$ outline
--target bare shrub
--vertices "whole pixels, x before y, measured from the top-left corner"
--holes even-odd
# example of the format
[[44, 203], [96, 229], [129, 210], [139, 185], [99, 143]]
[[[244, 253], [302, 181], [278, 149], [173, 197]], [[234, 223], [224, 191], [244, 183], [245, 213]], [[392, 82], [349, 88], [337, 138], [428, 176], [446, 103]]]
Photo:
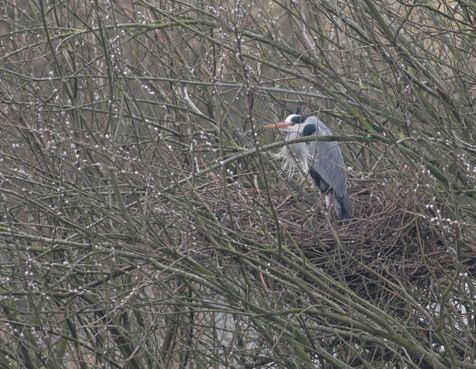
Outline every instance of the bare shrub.
[[[476, 178], [474, 133], [475, 79], [474, 6], [470, 2], [348, 1], [136, 1], [48, 1], [6, 0], [2, 5], [0, 85], [0, 173], [3, 219], [1, 225], [1, 366], [20, 368], [273, 368], [472, 368], [475, 359], [475, 210]], [[284, 144], [277, 134], [261, 132], [263, 124], [278, 120], [300, 106], [327, 122], [344, 150], [355, 217], [348, 222], [338, 222], [327, 215], [317, 192], [301, 177], [284, 178], [271, 154]]]

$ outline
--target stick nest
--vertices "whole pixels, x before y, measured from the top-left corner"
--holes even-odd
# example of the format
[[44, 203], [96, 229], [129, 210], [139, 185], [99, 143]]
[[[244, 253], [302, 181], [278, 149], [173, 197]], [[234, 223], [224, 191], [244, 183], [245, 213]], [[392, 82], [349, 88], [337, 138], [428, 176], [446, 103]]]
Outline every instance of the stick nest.
[[[280, 239], [287, 248], [292, 249], [298, 247], [311, 263], [336, 279], [344, 283], [360, 296], [379, 303], [388, 304], [401, 293], [401, 288], [412, 289], [419, 288], [427, 294], [432, 283], [454, 265], [454, 257], [451, 231], [444, 231], [433, 224], [421, 196], [402, 185], [369, 183], [350, 194], [353, 207], [353, 218], [345, 221], [340, 221], [327, 214], [322, 196], [313, 192], [292, 193], [288, 188], [273, 190], [268, 195], [263, 191], [230, 187], [207, 191], [203, 194], [212, 209], [223, 222], [231, 225], [238, 232], [243, 232], [258, 245], [275, 244], [280, 231]], [[271, 201], [276, 217], [270, 209]], [[392, 302], [392, 309], [397, 305]], [[279, 222], [277, 227], [276, 216]]]

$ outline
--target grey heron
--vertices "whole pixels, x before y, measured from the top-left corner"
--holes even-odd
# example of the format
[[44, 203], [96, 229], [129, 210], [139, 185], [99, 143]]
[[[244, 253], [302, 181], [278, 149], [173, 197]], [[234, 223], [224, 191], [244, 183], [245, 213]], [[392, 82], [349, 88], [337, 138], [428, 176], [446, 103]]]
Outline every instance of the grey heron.
[[[312, 141], [288, 144], [284, 145], [276, 156], [283, 160], [283, 170], [287, 170], [291, 174], [297, 169], [301, 170], [305, 175], [310, 177], [313, 183], [318, 187], [321, 192], [325, 194], [326, 205], [327, 209], [334, 208], [338, 218], [341, 219], [351, 218], [351, 203], [347, 192], [346, 171], [342, 154], [339, 144], [335, 141], [322, 141], [316, 140]], [[326, 125], [319, 119], [315, 116], [305, 117], [299, 114], [291, 114], [282, 122], [267, 125], [263, 128], [276, 128], [286, 132], [285, 142], [290, 141], [299, 137], [312, 136], [331, 136], [332, 133]]]

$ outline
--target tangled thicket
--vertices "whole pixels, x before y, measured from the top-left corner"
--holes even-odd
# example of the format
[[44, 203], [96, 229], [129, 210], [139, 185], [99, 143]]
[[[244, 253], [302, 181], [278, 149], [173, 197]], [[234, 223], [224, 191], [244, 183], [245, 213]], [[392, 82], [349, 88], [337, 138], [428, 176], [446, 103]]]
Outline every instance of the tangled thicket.
[[[0, 177], [2, 198], [0, 296], [0, 367], [21, 368], [381, 368], [474, 368], [476, 364], [476, 228], [475, 215], [476, 177], [474, 131], [476, 86], [475, 7], [468, 1], [344, 1], [180, 1], [52, 1], [5, 0], [0, 21]], [[284, 177], [272, 155], [284, 144], [278, 134], [262, 131], [262, 124], [281, 119], [299, 105], [324, 119], [344, 151], [354, 215], [349, 221], [339, 221], [325, 211], [323, 199], [302, 176]]]

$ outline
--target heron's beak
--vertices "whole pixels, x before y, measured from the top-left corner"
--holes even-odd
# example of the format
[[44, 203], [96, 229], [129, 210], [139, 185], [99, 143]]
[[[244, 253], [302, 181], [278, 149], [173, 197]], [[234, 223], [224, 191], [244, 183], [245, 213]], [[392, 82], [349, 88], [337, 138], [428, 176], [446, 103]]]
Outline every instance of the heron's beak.
[[283, 122], [276, 122], [278, 123], [274, 123], [266, 125], [263, 128], [267, 129], [271, 128], [282, 129], [287, 129], [289, 127], [289, 123]]

